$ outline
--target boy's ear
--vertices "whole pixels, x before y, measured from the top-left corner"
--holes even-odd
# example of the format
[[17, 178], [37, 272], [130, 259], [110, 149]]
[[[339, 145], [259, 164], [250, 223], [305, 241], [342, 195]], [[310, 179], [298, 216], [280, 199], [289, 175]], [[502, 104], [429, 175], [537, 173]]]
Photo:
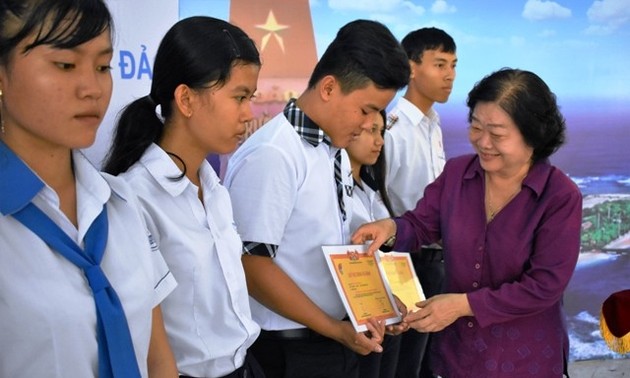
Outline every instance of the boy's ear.
[[320, 95], [324, 101], [328, 101], [334, 93], [335, 89], [339, 86], [336, 78], [332, 75], [328, 75], [324, 77], [320, 80], [319, 91]]

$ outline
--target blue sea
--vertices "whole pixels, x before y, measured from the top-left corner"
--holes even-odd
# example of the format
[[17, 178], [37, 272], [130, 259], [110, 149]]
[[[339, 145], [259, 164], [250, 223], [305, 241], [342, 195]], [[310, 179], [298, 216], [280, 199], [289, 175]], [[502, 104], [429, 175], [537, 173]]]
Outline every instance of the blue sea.
[[[560, 106], [567, 122], [567, 142], [551, 158], [551, 162], [565, 172], [578, 185], [584, 196], [603, 194], [630, 194], [630, 104], [626, 102], [616, 102], [578, 101]], [[630, 251], [620, 254], [582, 254], [574, 275], [565, 293], [564, 302], [570, 339], [570, 360], [580, 360], [630, 357], [616, 354], [608, 348], [599, 331], [599, 319], [602, 302], [613, 292], [630, 288]], [[436, 107], [441, 117], [447, 158], [473, 152], [467, 140], [467, 108], [461, 104], [445, 104]]]
[[570, 339], [570, 360], [614, 358], [622, 358], [623, 356], [613, 352], [608, 348], [599, 331], [599, 320], [602, 303], [611, 293], [630, 288], [630, 280], [628, 276], [630, 269], [630, 253], [618, 255], [608, 254], [595, 258], [590, 257], [581, 259], [568, 288], [565, 293], [564, 301], [568, 324]]

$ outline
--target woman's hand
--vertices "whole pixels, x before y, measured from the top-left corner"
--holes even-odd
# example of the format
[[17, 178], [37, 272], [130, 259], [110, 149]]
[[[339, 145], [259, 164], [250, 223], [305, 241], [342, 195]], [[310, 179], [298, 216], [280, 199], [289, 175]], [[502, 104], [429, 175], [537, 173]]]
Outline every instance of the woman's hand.
[[396, 234], [396, 224], [393, 219], [389, 218], [365, 224], [364, 224], [357, 229], [352, 236], [352, 242], [355, 244], [363, 244], [372, 239], [372, 243], [368, 247], [367, 254], [371, 255], [378, 250], [385, 241]]
[[437, 332], [442, 330], [453, 323], [459, 318], [465, 316], [474, 316], [470, 307], [466, 294], [442, 294], [431, 297], [427, 300], [416, 303], [420, 309], [409, 313], [402, 321], [409, 323], [409, 326], [420, 332]]

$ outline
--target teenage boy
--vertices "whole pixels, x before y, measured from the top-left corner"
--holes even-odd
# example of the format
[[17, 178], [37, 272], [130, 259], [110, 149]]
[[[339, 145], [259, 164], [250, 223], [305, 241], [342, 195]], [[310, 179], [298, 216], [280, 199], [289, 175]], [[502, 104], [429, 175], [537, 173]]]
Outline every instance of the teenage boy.
[[252, 315], [264, 330], [251, 349], [268, 377], [357, 377], [357, 355], [380, 351], [384, 325], [373, 319], [366, 333], [357, 333], [349, 321], [323, 256], [321, 245], [349, 244], [351, 209], [349, 198], [353, 186], [348, 157], [343, 149], [364, 130], [371, 129], [374, 120], [392, 99], [397, 91], [406, 85], [409, 77], [409, 64], [404, 50], [385, 26], [374, 21], [356, 20], [342, 27], [315, 67], [305, 92], [296, 99], [290, 100], [283, 111], [246, 140], [229, 161], [225, 181], [232, 197], [235, 220], [244, 244], [243, 263], [252, 302]]
[[[439, 116], [433, 108], [434, 103], [444, 103], [448, 100], [456, 74], [457, 59], [455, 42], [447, 33], [439, 29], [431, 27], [419, 29], [408, 34], [401, 43], [409, 58], [411, 73], [406, 92], [397, 102], [395, 106], [390, 112], [388, 122], [389, 132], [385, 133], [386, 162], [388, 167], [386, 179], [388, 191], [395, 215], [399, 216], [408, 210], [414, 209], [418, 200], [422, 197], [425, 187], [437, 178], [442, 171], [446, 162]], [[425, 358], [429, 335], [410, 330], [402, 335], [397, 374], [401, 378], [432, 377]], [[424, 292], [427, 297], [440, 293], [444, 275], [443, 254], [440, 245], [425, 246], [420, 252], [410, 254]]]

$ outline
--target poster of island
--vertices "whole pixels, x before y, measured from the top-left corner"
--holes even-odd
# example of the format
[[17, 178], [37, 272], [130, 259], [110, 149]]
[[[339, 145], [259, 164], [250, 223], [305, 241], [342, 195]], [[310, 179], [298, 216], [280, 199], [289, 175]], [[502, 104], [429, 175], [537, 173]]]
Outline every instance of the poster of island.
[[[537, 73], [555, 93], [567, 122], [568, 142], [550, 159], [578, 185], [584, 196], [581, 252], [577, 268], [564, 298], [571, 343], [570, 360], [624, 358], [608, 349], [599, 332], [599, 315], [602, 302], [613, 292], [630, 288], [630, 127], [630, 0], [363, 0], [158, 0], [131, 2], [124, 0], [108, 0], [115, 14], [119, 14], [117, 49], [112, 65], [116, 91], [110, 109], [112, 117], [132, 93], [125, 85], [143, 87], [133, 95], [145, 95], [150, 82], [151, 65], [160, 37], [173, 20], [195, 15], [207, 15], [229, 20], [240, 26], [254, 39], [262, 54], [263, 62], [254, 106], [255, 118], [249, 126], [249, 133], [255, 132], [265, 121], [281, 111], [287, 99], [303, 91], [313, 67], [340, 27], [354, 19], [372, 19], [386, 24], [397, 38], [402, 39], [407, 33], [420, 27], [433, 26], [447, 31], [456, 41], [458, 58], [457, 75], [449, 102], [434, 106], [441, 117], [447, 158], [472, 152], [467, 139], [467, 92], [484, 76], [503, 67], [521, 68]], [[111, 127], [106, 118], [96, 147], [92, 149], [93, 160], [97, 161], [106, 147]], [[133, 6], [155, 14], [142, 16], [157, 22], [143, 22], [142, 26], [123, 19], [138, 13], [127, 9]], [[227, 156], [208, 157], [220, 174], [224, 173]]]

